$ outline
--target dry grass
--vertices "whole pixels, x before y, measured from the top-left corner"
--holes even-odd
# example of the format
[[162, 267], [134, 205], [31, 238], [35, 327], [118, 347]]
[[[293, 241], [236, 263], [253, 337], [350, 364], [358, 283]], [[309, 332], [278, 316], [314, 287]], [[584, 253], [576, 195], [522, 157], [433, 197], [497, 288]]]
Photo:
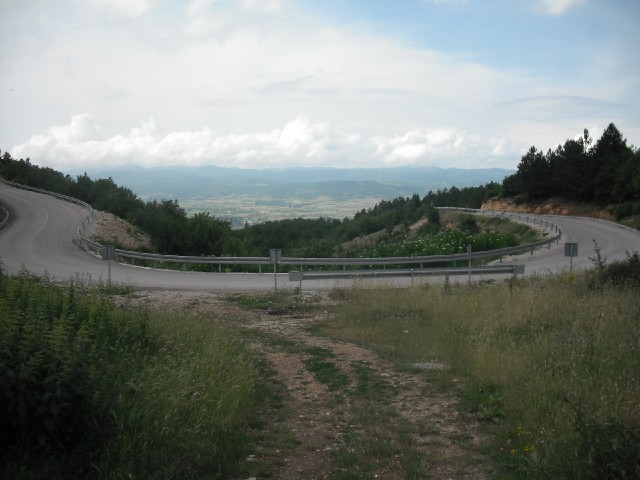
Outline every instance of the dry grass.
[[452, 375], [461, 375], [465, 378], [467, 406], [482, 418], [494, 420], [499, 426], [494, 451], [499, 460], [519, 475], [577, 478], [601, 475], [612, 476], [624, 471], [637, 476], [640, 445], [640, 331], [640, 296], [637, 289], [593, 288], [589, 279], [564, 276], [558, 279], [469, 286], [425, 287], [408, 290], [348, 291], [336, 314], [337, 320], [323, 326], [332, 335], [372, 346], [406, 368], [429, 362], [447, 364]]

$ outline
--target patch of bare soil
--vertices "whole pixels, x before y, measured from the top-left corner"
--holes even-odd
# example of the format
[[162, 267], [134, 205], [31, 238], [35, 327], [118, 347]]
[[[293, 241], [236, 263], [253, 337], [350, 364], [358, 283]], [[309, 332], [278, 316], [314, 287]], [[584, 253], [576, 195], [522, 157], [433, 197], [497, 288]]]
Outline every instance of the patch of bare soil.
[[359, 250], [373, 245], [377, 242], [386, 234], [386, 230], [380, 230], [380, 231], [366, 235], [359, 236], [349, 241], [345, 242], [341, 245], [342, 248], [348, 251], [352, 249]]
[[491, 199], [482, 204], [481, 209], [511, 212], [518, 213], [529, 213], [543, 215], [573, 215], [610, 220], [615, 219], [611, 212], [594, 205], [571, 202], [567, 202], [560, 199], [553, 199], [540, 203], [517, 203], [510, 199]]
[[110, 213], [94, 210], [92, 220], [83, 232], [83, 235], [93, 241], [106, 245], [114, 245], [125, 250], [134, 250], [151, 249], [151, 241], [149, 236], [136, 227]]
[[[234, 322], [251, 332], [252, 345], [270, 364], [283, 388], [285, 399], [284, 418], [275, 419], [266, 429], [265, 435], [285, 429], [295, 438], [290, 446], [265, 445], [247, 460], [269, 462], [271, 479], [384, 478], [393, 480], [407, 478], [401, 467], [403, 452], [376, 461], [372, 476], [351, 476], [339, 459], [339, 452], [358, 455], [358, 446], [353, 444], [353, 438], [371, 431], [372, 425], [360, 425], [354, 409], [363, 403], [353, 392], [358, 380], [354, 367], [364, 365], [394, 393], [383, 399], [376, 399], [376, 405], [386, 404], [410, 433], [411, 454], [420, 457], [421, 472], [409, 478], [460, 479], [486, 479], [492, 476], [493, 470], [490, 462], [480, 454], [478, 449], [487, 439], [482, 433], [475, 417], [460, 412], [457, 396], [434, 385], [419, 369], [442, 369], [446, 365], [430, 363], [417, 365], [416, 372], [400, 372], [374, 352], [361, 346], [314, 335], [308, 327], [313, 321], [326, 319], [329, 314], [321, 308], [308, 312], [273, 312], [245, 309], [217, 294], [178, 292], [137, 292], [139, 300], [147, 301], [156, 308], [211, 315]], [[348, 379], [347, 387], [335, 390], [322, 383], [310, 368], [308, 352], [315, 350], [330, 351], [331, 360]]]

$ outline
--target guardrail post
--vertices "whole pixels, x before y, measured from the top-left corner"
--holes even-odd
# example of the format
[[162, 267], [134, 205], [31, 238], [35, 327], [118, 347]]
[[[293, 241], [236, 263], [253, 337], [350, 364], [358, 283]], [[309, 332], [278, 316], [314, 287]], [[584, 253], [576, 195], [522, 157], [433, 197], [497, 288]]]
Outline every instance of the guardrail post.
[[471, 281], [471, 273], [472, 267], [471, 262], [472, 264], [471, 255], [471, 244], [467, 245], [468, 267], [468, 282], [470, 285]]
[[278, 291], [277, 284], [277, 267], [278, 263], [280, 263], [282, 257], [282, 253], [281, 249], [270, 249], [270, 260], [273, 265], [274, 271], [274, 287], [276, 295]]

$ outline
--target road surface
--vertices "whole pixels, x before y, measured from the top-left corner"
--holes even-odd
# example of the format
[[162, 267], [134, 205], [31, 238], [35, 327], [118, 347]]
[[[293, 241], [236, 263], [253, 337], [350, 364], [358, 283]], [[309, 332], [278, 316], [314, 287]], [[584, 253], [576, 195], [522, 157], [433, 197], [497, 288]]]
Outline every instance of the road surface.
[[[78, 277], [93, 281], [108, 282], [108, 263], [81, 249], [73, 242], [78, 226], [88, 212], [81, 206], [43, 194], [19, 189], [0, 183], [0, 205], [4, 205], [10, 215], [6, 225], [0, 229], [0, 258], [5, 272], [12, 275], [24, 270], [36, 275], [47, 275], [54, 280], [63, 281]], [[594, 240], [598, 243], [602, 257], [609, 261], [626, 258], [627, 252], [640, 251], [640, 233], [606, 221], [575, 217], [548, 217], [563, 228], [563, 240], [549, 248], [543, 247], [534, 253], [505, 258], [504, 263], [523, 263], [527, 275], [547, 275], [569, 270], [569, 258], [564, 256], [564, 242], [579, 243], [579, 255], [573, 259], [573, 269], [578, 270], [593, 267], [590, 257], [595, 257]], [[111, 279], [114, 283], [127, 285], [137, 289], [200, 290], [225, 292], [274, 291], [274, 274], [210, 273], [157, 270], [111, 263]], [[303, 290], [322, 290], [351, 285], [354, 280], [304, 281]], [[356, 280], [363, 285], [379, 284], [404, 286], [412, 283], [410, 278]], [[299, 286], [298, 282], [288, 282], [288, 274], [277, 274], [278, 289], [292, 289]]]

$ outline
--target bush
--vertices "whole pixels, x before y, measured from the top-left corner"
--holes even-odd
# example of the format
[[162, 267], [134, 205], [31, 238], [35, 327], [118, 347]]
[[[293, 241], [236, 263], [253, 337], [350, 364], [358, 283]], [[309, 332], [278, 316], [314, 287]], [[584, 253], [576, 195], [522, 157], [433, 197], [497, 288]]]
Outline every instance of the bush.
[[518, 239], [512, 233], [500, 233], [489, 231], [473, 234], [467, 231], [459, 230], [443, 230], [434, 234], [415, 239], [408, 238], [397, 242], [392, 241], [380, 244], [364, 250], [360, 257], [371, 257], [375, 258], [386, 257], [444, 255], [467, 252], [467, 245], [471, 245], [473, 252], [491, 250], [518, 245]]
[[472, 234], [479, 233], [480, 229], [477, 224], [475, 216], [471, 215], [466, 215], [461, 218], [459, 228], [461, 230]]
[[260, 419], [259, 413], [271, 397], [262, 378], [266, 375], [261, 365], [233, 328], [206, 319], [155, 312], [145, 307], [117, 306], [105, 291], [76, 280], [65, 288], [23, 273], [16, 277], [0, 277], [0, 478], [60, 479], [73, 478], [227, 478], [238, 474], [239, 465], [252, 447], [251, 431]]
[[591, 284], [594, 287], [599, 287], [607, 285], [622, 287], [640, 288], [640, 257], [638, 251], [632, 254], [628, 254], [628, 258], [622, 261], [618, 261], [607, 264], [600, 258], [595, 261], [596, 267], [593, 273]]
[[636, 215], [640, 215], [640, 202], [624, 202], [613, 207], [613, 213], [617, 221], [619, 221], [625, 218], [630, 217]]
[[626, 425], [614, 418], [607, 422], [590, 423], [585, 424], [579, 416], [575, 426], [579, 441], [579, 457], [586, 461], [578, 465], [575, 472], [575, 478], [579, 478], [596, 480], [603, 479], [625, 479], [640, 478], [640, 424]]
[[120, 353], [148, 344], [146, 317], [125, 314], [78, 282], [73, 282], [65, 289], [23, 274], [14, 279], [3, 279], [0, 288], [0, 382], [3, 387], [0, 396], [0, 408], [3, 413], [0, 422], [0, 446], [4, 447], [19, 442], [41, 448], [69, 448], [88, 438], [98, 438], [110, 428], [109, 409], [111, 392], [123, 359]]

